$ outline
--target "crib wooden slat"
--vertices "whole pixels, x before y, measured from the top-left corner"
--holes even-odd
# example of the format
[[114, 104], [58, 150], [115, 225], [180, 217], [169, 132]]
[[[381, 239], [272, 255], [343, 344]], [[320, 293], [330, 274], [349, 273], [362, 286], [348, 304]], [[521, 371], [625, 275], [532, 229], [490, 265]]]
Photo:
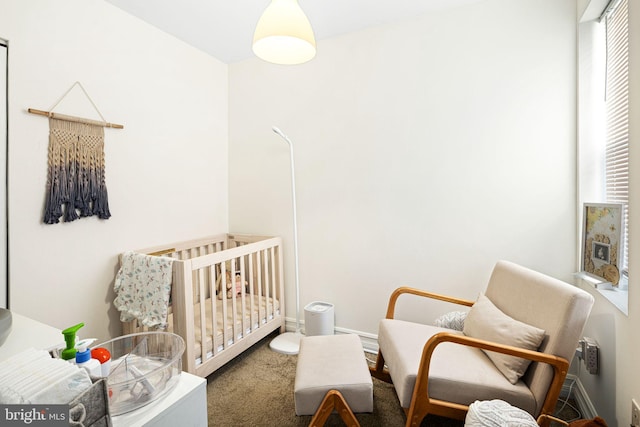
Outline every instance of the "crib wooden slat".
[[270, 264], [269, 257], [269, 252], [267, 248], [261, 252], [263, 259], [264, 288], [265, 298], [265, 311], [266, 309], [265, 317], [270, 320], [272, 313], [272, 308], [269, 302], [272, 298], [271, 285], [271, 277], [269, 273], [269, 268]]
[[199, 296], [198, 301], [200, 309], [199, 311], [200, 321], [200, 351], [201, 355], [200, 355], [202, 362], [205, 362], [207, 358], [206, 339], [207, 338], [206, 333], [207, 320], [206, 315], [206, 294], [205, 290], [204, 273], [203, 269], [199, 269], [198, 272], [199, 283], [198, 281]]
[[228, 320], [227, 299], [227, 295], [226, 288], [227, 284], [226, 273], [226, 266], [225, 262], [220, 263], [221, 279], [221, 289], [220, 293], [222, 297], [222, 322], [223, 338], [222, 347], [226, 348], [229, 341], [230, 340], [228, 328]]
[[[272, 291], [272, 295], [276, 295], [276, 277], [275, 272], [276, 274], [275, 261], [276, 261], [273, 247], [269, 248], [270, 258], [270, 267], [271, 279]], [[272, 298], [272, 314], [275, 318], [276, 313], [275, 298]]]
[[275, 253], [278, 259], [277, 266], [278, 268], [276, 276], [278, 281], [278, 293], [277, 297], [279, 302], [279, 313], [280, 331], [281, 333], [285, 332], [286, 325], [285, 324], [285, 308], [284, 287], [284, 273], [283, 264], [282, 247], [279, 243], [278, 245], [274, 245], [275, 249]]
[[248, 259], [249, 279], [248, 277], [249, 285], [250, 307], [250, 326], [252, 331], [260, 327], [259, 316], [256, 320], [255, 311], [255, 307], [254, 300], [255, 290], [254, 263], [254, 259], [253, 255], [249, 255]]
[[216, 291], [215, 286], [217, 281], [216, 274], [216, 266], [212, 264], [209, 268], [210, 281], [209, 282], [209, 292], [211, 296], [209, 299], [209, 303], [211, 307], [211, 324], [212, 335], [211, 339], [212, 343], [212, 357], [216, 356], [218, 352], [218, 348], [217, 317]]
[[255, 254], [256, 261], [257, 279], [257, 291], [260, 303], [258, 309], [260, 322], [264, 318], [266, 313], [262, 306], [263, 290], [263, 281], [262, 260], [261, 255], [262, 251], [257, 251]]
[[235, 288], [236, 274], [236, 269], [235, 267], [236, 263], [234, 258], [231, 264], [231, 291], [232, 289], [230, 300], [231, 298], [232, 320], [232, 334], [233, 332], [232, 342], [235, 343], [240, 332], [238, 329], [237, 308], [237, 301]]
[[246, 280], [245, 263], [245, 256], [240, 257], [240, 277], [241, 289], [240, 302], [241, 314], [242, 334], [244, 337], [249, 326], [246, 314], [247, 312], [246, 295], [245, 278]]
[[[181, 308], [178, 310], [174, 310], [173, 318], [174, 322], [174, 332], [182, 337], [185, 341], [186, 349], [193, 349], [195, 344], [194, 314], [193, 295], [190, 282], [192, 270], [190, 261], [186, 260], [179, 263], [174, 263], [174, 305]], [[183, 356], [183, 370], [191, 373], [195, 373], [195, 361], [192, 350], [185, 352]]]

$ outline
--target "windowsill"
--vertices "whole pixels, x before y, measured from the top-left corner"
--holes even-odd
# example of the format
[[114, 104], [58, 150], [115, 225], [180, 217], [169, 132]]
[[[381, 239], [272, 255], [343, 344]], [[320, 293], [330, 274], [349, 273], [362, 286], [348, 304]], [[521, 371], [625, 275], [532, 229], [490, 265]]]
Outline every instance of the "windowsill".
[[587, 285], [595, 289], [606, 299], [625, 315], [628, 316], [628, 278], [624, 277], [621, 281], [620, 285], [616, 287], [612, 286], [609, 282], [604, 282], [600, 279], [590, 276], [582, 272], [574, 273], [574, 277], [583, 284]]

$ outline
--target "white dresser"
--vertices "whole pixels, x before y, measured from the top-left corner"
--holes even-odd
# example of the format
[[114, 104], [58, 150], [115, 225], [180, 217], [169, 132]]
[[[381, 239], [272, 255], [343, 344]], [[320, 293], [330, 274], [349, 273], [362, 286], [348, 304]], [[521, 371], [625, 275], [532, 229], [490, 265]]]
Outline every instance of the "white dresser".
[[168, 427], [196, 427], [207, 426], [206, 379], [183, 372], [176, 387], [164, 397], [136, 410], [117, 416], [111, 416], [113, 427], [140, 427], [145, 426]]

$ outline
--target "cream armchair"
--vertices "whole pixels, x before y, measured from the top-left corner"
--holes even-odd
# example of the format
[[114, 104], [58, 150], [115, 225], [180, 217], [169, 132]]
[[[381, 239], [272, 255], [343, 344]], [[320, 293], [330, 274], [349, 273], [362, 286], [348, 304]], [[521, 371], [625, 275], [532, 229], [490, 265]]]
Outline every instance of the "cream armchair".
[[[593, 304], [593, 296], [574, 286], [507, 261], [499, 261], [495, 266], [484, 294], [476, 302], [436, 294], [412, 288], [398, 288], [390, 297], [386, 317], [380, 322], [378, 335], [379, 351], [375, 367], [371, 368], [372, 376], [393, 383], [401, 405], [407, 414], [407, 426], [418, 426], [427, 413], [464, 420], [469, 405], [477, 400], [500, 399], [526, 411], [546, 424], [548, 419], [545, 415], [552, 415], [577, 344]], [[395, 306], [399, 297], [405, 295], [430, 298], [460, 305], [469, 311], [461, 331], [395, 319]]]

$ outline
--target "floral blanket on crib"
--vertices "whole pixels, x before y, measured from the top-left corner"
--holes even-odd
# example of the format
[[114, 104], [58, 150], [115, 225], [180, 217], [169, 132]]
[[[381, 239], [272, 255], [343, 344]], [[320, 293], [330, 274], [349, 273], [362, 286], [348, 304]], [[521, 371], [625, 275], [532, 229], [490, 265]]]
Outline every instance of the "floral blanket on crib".
[[169, 302], [172, 279], [173, 258], [152, 256], [133, 252], [125, 252], [122, 257], [121, 267], [115, 276], [114, 289], [117, 295], [114, 301], [114, 305], [120, 312], [120, 320], [126, 322], [136, 319], [143, 325], [150, 327], [166, 328]]

